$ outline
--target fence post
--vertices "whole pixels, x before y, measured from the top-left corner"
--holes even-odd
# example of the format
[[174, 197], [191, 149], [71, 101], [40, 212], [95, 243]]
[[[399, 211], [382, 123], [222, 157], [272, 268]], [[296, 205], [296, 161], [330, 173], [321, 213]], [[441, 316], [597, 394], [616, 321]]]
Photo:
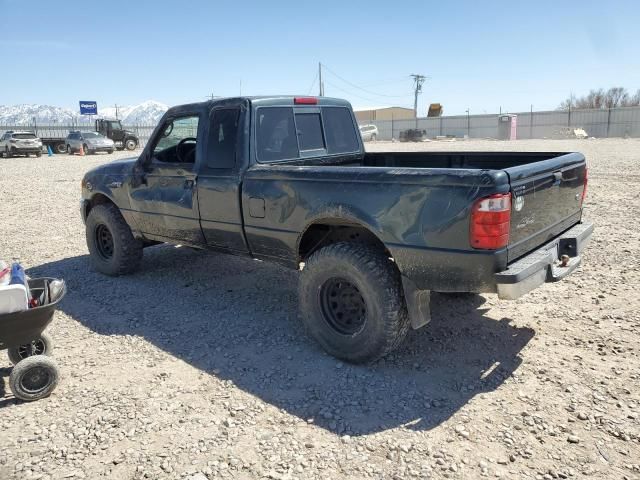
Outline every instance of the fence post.
[[531, 103], [530, 118], [530, 137], [528, 138], [532, 139], [533, 137], [533, 120], [534, 116], [533, 111], [533, 106]]
[[439, 136], [441, 136], [443, 135], [442, 130], [443, 119], [442, 115], [440, 115], [439, 120]]
[[391, 139], [393, 142], [394, 136], [394, 115], [392, 112], [391, 127]]
[[608, 139], [610, 135], [610, 126], [611, 112], [611, 108], [610, 106], [608, 110], [607, 127], [607, 131], [606, 135]]

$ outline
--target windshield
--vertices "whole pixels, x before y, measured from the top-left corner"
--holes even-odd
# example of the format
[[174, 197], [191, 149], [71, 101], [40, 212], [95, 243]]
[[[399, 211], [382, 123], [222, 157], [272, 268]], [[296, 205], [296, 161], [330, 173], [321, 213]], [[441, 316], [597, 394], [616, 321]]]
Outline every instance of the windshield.
[[30, 133], [17, 133], [12, 135], [12, 137], [16, 139], [33, 139], [37, 138], [34, 134]]
[[85, 132], [82, 134], [84, 138], [102, 138], [102, 135], [98, 134], [100, 133], [92, 132]]

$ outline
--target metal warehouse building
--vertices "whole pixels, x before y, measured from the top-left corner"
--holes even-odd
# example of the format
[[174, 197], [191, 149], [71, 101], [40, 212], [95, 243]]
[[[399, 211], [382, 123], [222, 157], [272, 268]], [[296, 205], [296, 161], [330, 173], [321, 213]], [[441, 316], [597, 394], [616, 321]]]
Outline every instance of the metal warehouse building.
[[355, 110], [355, 115], [359, 124], [364, 124], [379, 120], [393, 120], [412, 119], [416, 117], [413, 109], [401, 107], [382, 107], [380, 108], [372, 108]]

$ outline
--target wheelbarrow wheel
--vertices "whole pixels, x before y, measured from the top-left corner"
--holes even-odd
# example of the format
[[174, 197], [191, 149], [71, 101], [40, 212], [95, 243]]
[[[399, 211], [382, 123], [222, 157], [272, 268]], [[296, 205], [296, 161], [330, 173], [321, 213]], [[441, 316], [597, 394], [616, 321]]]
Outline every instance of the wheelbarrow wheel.
[[56, 387], [59, 380], [59, 371], [56, 363], [52, 358], [41, 355], [36, 355], [27, 358], [16, 364], [11, 372], [9, 382], [11, 390], [16, 398], [25, 401], [35, 401], [49, 396]]
[[27, 358], [36, 355], [42, 355], [51, 356], [53, 351], [53, 343], [51, 337], [44, 332], [37, 338], [29, 343], [9, 348], [8, 353], [9, 360], [15, 365]]

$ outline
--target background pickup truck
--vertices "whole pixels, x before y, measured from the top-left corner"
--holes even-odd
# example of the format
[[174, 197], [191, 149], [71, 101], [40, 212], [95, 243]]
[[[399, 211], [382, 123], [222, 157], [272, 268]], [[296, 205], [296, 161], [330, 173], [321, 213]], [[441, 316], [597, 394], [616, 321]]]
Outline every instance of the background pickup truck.
[[299, 294], [302, 320], [310, 334], [331, 354], [354, 363], [377, 359], [399, 345], [411, 325], [416, 329], [430, 320], [429, 292], [496, 292], [501, 298], [514, 299], [543, 283], [559, 280], [574, 270], [580, 262], [580, 253], [592, 233], [592, 225], [580, 221], [587, 180], [585, 158], [579, 153], [365, 153], [351, 107], [346, 101], [321, 97], [241, 97], [173, 107], [163, 117], [139, 158], [110, 163], [88, 172], [82, 182], [81, 214], [84, 220], [90, 259], [95, 269], [110, 276], [133, 272], [141, 263], [143, 247], [161, 242], [187, 245], [272, 261], [300, 271]]

